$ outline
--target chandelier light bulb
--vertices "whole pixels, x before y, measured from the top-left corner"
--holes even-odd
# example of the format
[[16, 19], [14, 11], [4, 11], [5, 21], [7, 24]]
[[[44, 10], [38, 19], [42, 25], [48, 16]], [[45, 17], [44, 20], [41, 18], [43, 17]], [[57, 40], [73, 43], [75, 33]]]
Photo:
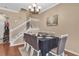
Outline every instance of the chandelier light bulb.
[[31, 9], [33, 7], [29, 6], [28, 8]]
[[39, 9], [36, 9], [37, 12], [39, 12]]
[[32, 13], [34, 10], [35, 9], [31, 9]]
[[33, 7], [36, 7], [36, 4], [34, 2]]
[[41, 9], [41, 6], [38, 6], [38, 9]]

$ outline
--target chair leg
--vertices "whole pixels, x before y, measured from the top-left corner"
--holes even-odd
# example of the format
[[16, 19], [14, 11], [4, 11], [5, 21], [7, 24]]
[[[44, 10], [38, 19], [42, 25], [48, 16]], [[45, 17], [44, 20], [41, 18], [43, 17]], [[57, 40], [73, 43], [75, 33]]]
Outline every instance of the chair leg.
[[37, 56], [40, 56], [41, 51], [39, 51], [41, 50], [37, 51]]
[[62, 53], [61, 54], [60, 56], [64, 56], [64, 52]]
[[32, 46], [31, 49], [30, 56], [33, 56], [34, 50]]
[[29, 51], [27, 51], [27, 55], [30, 56], [31, 51], [31, 47], [30, 44], [27, 50]]
[[49, 53], [47, 53], [46, 56], [49, 56]]
[[30, 47], [28, 43], [27, 44], [26, 51], [28, 52], [29, 47]]

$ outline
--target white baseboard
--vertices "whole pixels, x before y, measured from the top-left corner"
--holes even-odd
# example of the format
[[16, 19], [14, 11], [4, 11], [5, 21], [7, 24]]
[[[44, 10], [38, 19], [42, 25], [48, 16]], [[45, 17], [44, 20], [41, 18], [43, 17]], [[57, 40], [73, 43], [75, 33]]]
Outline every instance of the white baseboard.
[[79, 56], [79, 53], [66, 49], [64, 50], [67, 51], [75, 55]]

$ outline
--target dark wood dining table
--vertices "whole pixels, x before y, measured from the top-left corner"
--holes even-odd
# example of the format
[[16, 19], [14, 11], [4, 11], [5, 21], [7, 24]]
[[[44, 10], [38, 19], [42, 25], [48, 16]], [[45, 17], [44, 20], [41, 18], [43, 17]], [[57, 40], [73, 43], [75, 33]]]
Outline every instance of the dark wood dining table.
[[37, 50], [41, 50], [42, 57], [43, 56], [44, 56], [52, 49], [57, 47], [58, 45], [59, 38], [54, 36], [50, 37], [41, 37], [37, 36], [39, 37], [36, 36], [24, 33], [24, 38], [25, 42], [26, 42], [32, 46], [33, 48]]

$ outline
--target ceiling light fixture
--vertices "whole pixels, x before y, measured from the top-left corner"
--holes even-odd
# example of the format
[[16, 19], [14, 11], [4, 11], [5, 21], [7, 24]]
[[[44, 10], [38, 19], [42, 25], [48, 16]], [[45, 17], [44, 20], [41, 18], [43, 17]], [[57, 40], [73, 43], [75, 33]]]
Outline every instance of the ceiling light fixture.
[[29, 6], [28, 7], [29, 12], [33, 14], [39, 14], [41, 7], [42, 6], [38, 6], [37, 3], [35, 3]]

